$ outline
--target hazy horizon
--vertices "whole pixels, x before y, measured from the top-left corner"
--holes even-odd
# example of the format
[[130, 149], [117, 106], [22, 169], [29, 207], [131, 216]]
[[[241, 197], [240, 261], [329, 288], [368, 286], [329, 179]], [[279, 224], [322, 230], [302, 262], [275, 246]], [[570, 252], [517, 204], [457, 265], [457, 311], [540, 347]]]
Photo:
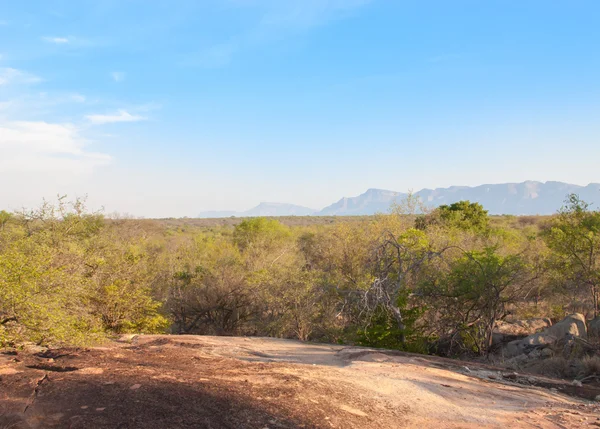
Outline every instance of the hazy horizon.
[[262, 201], [294, 204], [318, 209], [373, 188], [400, 191], [527, 181], [560, 181], [584, 186], [599, 181], [600, 91], [600, 56], [593, 54], [600, 42], [599, 4], [593, 1], [508, 3], [497, 0], [486, 2], [387, 2], [380, 0], [247, 0], [149, 2], [85, 1], [39, 1], [6, 3], [0, 13], [0, 179], [5, 185], [0, 193], [0, 210], [39, 206], [43, 197], [87, 195], [90, 207], [148, 217], [180, 217], [210, 210], [247, 210]]

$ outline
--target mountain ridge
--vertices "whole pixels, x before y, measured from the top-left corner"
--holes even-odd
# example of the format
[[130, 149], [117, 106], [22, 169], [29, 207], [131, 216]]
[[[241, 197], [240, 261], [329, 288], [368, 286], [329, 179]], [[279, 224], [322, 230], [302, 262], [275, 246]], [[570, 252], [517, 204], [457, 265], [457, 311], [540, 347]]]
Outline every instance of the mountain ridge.
[[312, 209], [307, 207], [291, 204], [267, 202], [260, 202], [257, 206], [245, 211], [208, 211], [202, 212], [197, 216], [200, 218], [218, 218], [235, 216], [236, 217], [248, 217], [271, 216], [307, 216], [315, 214], [319, 210]]
[[[591, 183], [585, 186], [556, 181], [541, 182], [528, 180], [523, 182], [513, 182], [497, 184], [484, 184], [472, 187], [455, 185], [445, 188], [423, 189], [413, 194], [426, 205], [434, 207], [463, 200], [480, 203], [492, 215], [546, 215], [554, 213], [561, 208], [567, 195], [571, 193], [576, 193], [594, 208], [600, 207], [600, 183]], [[232, 216], [243, 217], [268, 216], [334, 216], [369, 215], [388, 212], [392, 203], [398, 203], [407, 197], [408, 193], [376, 188], [370, 188], [362, 194], [352, 197], [344, 197], [319, 211], [293, 204], [271, 203], [262, 203], [251, 209], [243, 212], [225, 211], [202, 212], [198, 217], [228, 217]]]

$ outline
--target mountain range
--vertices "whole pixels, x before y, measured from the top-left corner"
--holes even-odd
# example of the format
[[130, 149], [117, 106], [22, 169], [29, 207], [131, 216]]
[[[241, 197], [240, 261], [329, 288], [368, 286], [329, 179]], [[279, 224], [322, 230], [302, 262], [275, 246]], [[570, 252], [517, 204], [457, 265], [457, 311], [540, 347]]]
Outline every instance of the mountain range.
[[[490, 214], [531, 215], [546, 215], [554, 213], [561, 208], [567, 195], [574, 193], [597, 209], [600, 205], [600, 183], [593, 183], [583, 186], [554, 181], [543, 182], [528, 181], [520, 183], [488, 184], [474, 187], [462, 186], [452, 186], [448, 188], [423, 189], [413, 194], [427, 205], [433, 207], [465, 200], [481, 203]], [[292, 204], [270, 203], [264, 202], [253, 208], [244, 212], [226, 211], [212, 211], [200, 213], [199, 218], [278, 216], [328, 216], [369, 215], [388, 212], [392, 203], [398, 203], [407, 197], [407, 193], [378, 189], [369, 189], [364, 193], [355, 197], [345, 197], [321, 210], [317, 210]]]

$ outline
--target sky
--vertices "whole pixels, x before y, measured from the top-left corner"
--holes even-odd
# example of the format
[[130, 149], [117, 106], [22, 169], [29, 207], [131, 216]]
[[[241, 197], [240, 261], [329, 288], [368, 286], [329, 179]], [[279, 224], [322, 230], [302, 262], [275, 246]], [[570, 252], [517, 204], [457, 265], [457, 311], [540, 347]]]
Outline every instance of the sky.
[[456, 185], [555, 180], [583, 185], [600, 180], [600, 3], [596, 0], [471, 0], [200, 0], [34, 0], [20, 1], [0, 0], [0, 209], [32, 208], [57, 195], [87, 196], [89, 208], [144, 217], [192, 217], [205, 210], [247, 210], [262, 201], [292, 203], [319, 209], [346, 196], [355, 196], [372, 187], [400, 191]]

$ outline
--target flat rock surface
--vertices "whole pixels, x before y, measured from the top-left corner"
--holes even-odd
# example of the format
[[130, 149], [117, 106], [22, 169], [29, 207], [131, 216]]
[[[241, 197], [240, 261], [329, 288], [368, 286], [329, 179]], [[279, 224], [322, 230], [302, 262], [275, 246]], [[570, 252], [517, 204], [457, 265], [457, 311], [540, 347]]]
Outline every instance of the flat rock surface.
[[445, 359], [381, 350], [306, 343], [268, 338], [148, 335], [132, 337], [91, 349], [62, 349], [39, 353], [0, 354], [0, 429], [43, 428], [401, 428], [557, 428], [600, 427], [600, 408], [598, 403], [563, 395], [559, 390], [518, 384], [493, 368]]

